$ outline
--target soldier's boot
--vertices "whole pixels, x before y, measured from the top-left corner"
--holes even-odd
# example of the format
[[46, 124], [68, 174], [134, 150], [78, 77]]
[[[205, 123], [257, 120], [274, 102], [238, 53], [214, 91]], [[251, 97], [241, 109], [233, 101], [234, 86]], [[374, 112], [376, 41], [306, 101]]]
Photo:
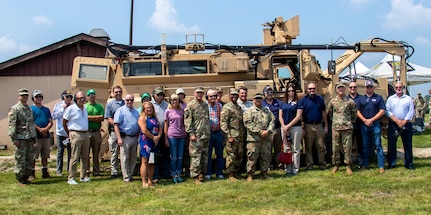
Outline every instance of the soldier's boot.
[[241, 179], [241, 178], [240, 174], [236, 171], [234, 171], [233, 174], [236, 179]]
[[248, 173], [247, 181], [249, 182], [253, 181], [253, 173]]
[[48, 173], [48, 168], [42, 168], [42, 178], [50, 178], [49, 171]]
[[35, 170], [33, 169], [30, 176], [29, 176], [27, 180], [30, 181], [32, 181], [36, 179], [35, 174]]
[[205, 178], [203, 174], [199, 174], [198, 179], [201, 183], [202, 182], [206, 179]]
[[198, 178], [200, 177], [194, 177], [194, 184], [197, 185], [201, 185], [202, 183], [200, 179]]
[[263, 171], [261, 174], [262, 180], [265, 180], [269, 178], [269, 175], [267, 171]]
[[338, 171], [338, 165], [335, 165], [332, 170], [331, 173], [334, 174]]
[[26, 186], [27, 182], [26, 184], [26, 180], [24, 180], [24, 177], [20, 177], [19, 174], [16, 174], [16, 180], [18, 181], [18, 185], [19, 187], [23, 187]]
[[346, 167], [346, 171], [347, 175], [351, 176], [352, 174], [353, 176], [353, 172], [350, 166], [351, 165], [347, 165]]
[[228, 179], [231, 181], [238, 181], [238, 180], [236, 177], [235, 179], [234, 172], [230, 172], [228, 176]]

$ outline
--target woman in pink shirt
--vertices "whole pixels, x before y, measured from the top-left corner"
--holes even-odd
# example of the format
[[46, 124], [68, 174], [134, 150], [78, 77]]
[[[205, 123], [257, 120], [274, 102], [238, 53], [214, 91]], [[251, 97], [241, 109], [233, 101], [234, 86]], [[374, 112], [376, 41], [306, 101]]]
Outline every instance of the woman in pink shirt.
[[172, 94], [170, 98], [170, 103], [167, 110], [165, 112], [165, 122], [164, 129], [165, 135], [168, 141], [171, 155], [170, 167], [171, 171], [171, 175], [174, 183], [182, 182], [181, 173], [182, 169], [183, 157], [186, 135], [184, 123], [184, 110], [180, 104], [178, 95]]

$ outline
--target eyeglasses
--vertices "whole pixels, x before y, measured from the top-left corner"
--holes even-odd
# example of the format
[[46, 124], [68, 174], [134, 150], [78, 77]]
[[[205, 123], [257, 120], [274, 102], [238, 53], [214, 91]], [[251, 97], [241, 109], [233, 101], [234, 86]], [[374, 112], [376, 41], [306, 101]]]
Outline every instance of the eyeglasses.
[[308, 90], [315, 90], [317, 88], [308, 88]]
[[366, 88], [373, 88], [373, 86], [366, 86]]
[[97, 96], [94, 94], [89, 94], [88, 96], [92, 97], [90, 96]]
[[114, 91], [115, 94], [119, 94], [123, 92], [121, 91]]
[[125, 99], [126, 102], [133, 102], [135, 100], [133, 99]]
[[351, 86], [348, 88], [352, 89], [356, 89], [358, 87], [354, 86]]
[[161, 93], [156, 95], [159, 97], [164, 97], [166, 95], [162, 93]]
[[286, 92], [295, 92], [295, 90], [289, 90]]
[[35, 97], [35, 98], [39, 98], [43, 99], [44, 97], [42, 95], [38, 95], [36, 96]]
[[212, 95], [210, 96], [207, 97], [213, 98], [217, 97], [217, 95]]
[[78, 97], [80, 98], [76, 97], [76, 100], [83, 100], [81, 101], [85, 100], [85, 97]]

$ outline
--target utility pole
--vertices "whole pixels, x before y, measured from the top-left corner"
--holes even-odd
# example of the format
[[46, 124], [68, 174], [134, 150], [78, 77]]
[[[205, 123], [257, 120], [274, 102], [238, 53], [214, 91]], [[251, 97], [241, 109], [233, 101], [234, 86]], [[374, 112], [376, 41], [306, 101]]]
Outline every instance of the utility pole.
[[133, 18], [134, 4], [134, 0], [131, 0], [131, 5], [130, 20], [130, 25], [129, 40], [129, 45], [131, 46], [133, 42]]

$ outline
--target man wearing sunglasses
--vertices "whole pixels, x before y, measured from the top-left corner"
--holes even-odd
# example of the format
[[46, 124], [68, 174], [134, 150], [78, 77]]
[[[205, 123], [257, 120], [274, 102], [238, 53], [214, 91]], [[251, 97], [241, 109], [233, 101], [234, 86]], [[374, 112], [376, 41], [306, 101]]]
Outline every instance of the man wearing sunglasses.
[[62, 101], [56, 103], [53, 109], [52, 116], [52, 120], [53, 118], [56, 122], [57, 147], [57, 171], [56, 176], [62, 176], [63, 164], [64, 150], [67, 149], [67, 160], [66, 171], [69, 172], [69, 166], [71, 155], [71, 146], [66, 131], [65, 131], [62, 123], [63, 121], [63, 114], [66, 109], [72, 104], [72, 99], [73, 97], [70, 90], [64, 90], [61, 95]]
[[357, 114], [362, 122], [361, 129], [363, 144], [362, 155], [363, 153], [363, 165], [360, 169], [367, 169], [369, 166], [370, 148], [370, 144], [374, 143], [376, 147], [378, 162], [379, 172], [384, 174], [384, 158], [382, 146], [381, 141], [381, 133], [380, 118], [384, 115], [385, 111], [385, 104], [383, 98], [379, 95], [374, 92], [374, 82], [371, 80], [367, 80], [365, 84], [366, 90], [366, 95], [360, 97], [357, 108], [358, 110]]
[[34, 169], [36, 161], [41, 154], [42, 172], [42, 178], [49, 178], [50, 176], [48, 170], [48, 159], [50, 156], [50, 148], [51, 144], [50, 139], [50, 134], [49, 130], [52, 126], [52, 121], [51, 114], [50, 110], [46, 107], [42, 105], [43, 95], [41, 91], [36, 89], [32, 94], [32, 100], [34, 103], [31, 107], [33, 114], [36, 129], [37, 133], [37, 140], [35, 146], [35, 150], [33, 168], [32, 174], [33, 180], [35, 177], [35, 171]]
[[8, 133], [11, 138], [13, 144], [15, 148], [15, 170], [16, 178], [18, 181], [18, 186], [25, 186], [29, 183], [28, 179], [31, 174], [36, 133], [33, 116], [31, 109], [27, 104], [28, 96], [29, 94], [27, 89], [23, 88], [18, 90], [18, 101], [15, 105], [10, 108], [8, 115]]

